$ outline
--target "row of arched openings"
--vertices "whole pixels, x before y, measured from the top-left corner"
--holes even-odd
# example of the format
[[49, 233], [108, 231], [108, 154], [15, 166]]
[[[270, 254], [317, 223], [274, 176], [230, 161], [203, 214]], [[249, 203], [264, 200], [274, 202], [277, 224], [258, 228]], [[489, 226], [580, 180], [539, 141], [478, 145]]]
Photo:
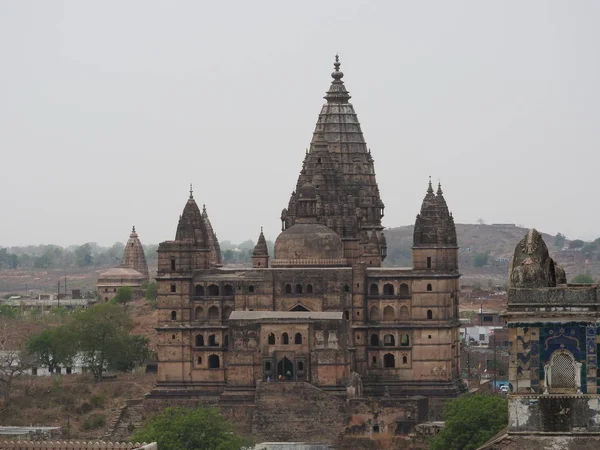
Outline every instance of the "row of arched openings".
[[[208, 368], [211, 369], [215, 369], [220, 367], [220, 359], [218, 355], [213, 354], [208, 356]], [[198, 365], [202, 365], [202, 356], [198, 356], [197, 359], [197, 363]]]
[[[205, 318], [209, 320], [219, 320], [220, 314], [219, 316], [219, 311], [218, 307], [214, 305], [208, 308], [206, 316], [205, 315], [203, 306], [197, 306], [194, 311], [194, 316], [195, 320], [200, 320]], [[223, 319], [226, 320], [228, 319], [232, 312], [232, 308], [226, 306], [223, 310]]]
[[[383, 346], [396, 346], [395, 336], [391, 334], [385, 334], [383, 340]], [[408, 334], [402, 334], [400, 337], [400, 346], [410, 346], [410, 338]], [[380, 346], [380, 340], [378, 334], [372, 334], [370, 340], [370, 345], [376, 347]]]
[[[392, 296], [396, 295], [394, 285], [390, 283], [386, 283], [383, 287], [382, 295], [388, 296]], [[406, 283], [402, 283], [400, 286], [397, 294], [402, 297], [410, 297], [410, 292], [409, 287]], [[375, 283], [370, 285], [369, 291], [369, 295], [375, 296], [379, 296], [379, 285]]]
[[[215, 306], [211, 306], [208, 310], [205, 318], [204, 310], [201, 306], [197, 306], [194, 311], [194, 316], [195, 320], [207, 319], [210, 320], [219, 320], [219, 309]], [[232, 308], [226, 306], [223, 310], [223, 319], [227, 320], [232, 312]], [[177, 311], [173, 310], [170, 314], [171, 321], [177, 321]]]
[[[392, 321], [396, 319], [395, 314], [395, 310], [393, 306], [388, 305], [383, 308], [383, 313], [380, 317], [380, 312], [378, 306], [373, 306], [370, 308], [369, 315], [370, 319], [376, 321], [380, 320], [387, 321]], [[405, 320], [409, 319], [409, 310], [407, 306], [403, 305], [400, 309], [400, 319]]]
[[[282, 345], [289, 345], [290, 343], [290, 336], [288, 333], [284, 332], [281, 336], [280, 340]], [[298, 345], [302, 344], [303, 339], [301, 333], [296, 333], [294, 336], [294, 345]], [[276, 337], [274, 333], [269, 333], [268, 338], [268, 345], [275, 345], [276, 341]]]
[[[314, 292], [313, 285], [308, 283], [305, 288], [302, 284], [297, 284], [293, 286], [292, 284], [286, 284], [284, 289], [286, 294], [304, 294], [302, 293], [311, 294]], [[342, 288], [344, 292], [350, 292], [350, 286], [345, 284]]]
[[[378, 306], [373, 306], [370, 308], [369, 315], [371, 321], [395, 321], [395, 308], [389, 305], [383, 309], [383, 313], [380, 317], [380, 312]], [[408, 307], [403, 305], [400, 309], [400, 320], [406, 320], [410, 319], [409, 311]], [[433, 320], [433, 313], [431, 309], [428, 309], [426, 314], [428, 320]]]
[[[383, 360], [383, 367], [386, 368], [395, 368], [396, 364], [395, 360], [395, 356], [392, 354], [388, 353], [384, 355]], [[408, 357], [404, 354], [402, 357], [402, 363], [403, 365], [408, 364]], [[374, 367], [377, 363], [377, 357], [373, 355], [371, 362]]]
[[[205, 346], [205, 340], [203, 335], [200, 334], [195, 336], [195, 346], [197, 347], [201, 347]], [[219, 346], [218, 339], [216, 335], [215, 334], [211, 334], [208, 338], [208, 346]], [[225, 334], [224, 337], [224, 346], [228, 346], [229, 342], [229, 338], [227, 334]]]
[[[220, 296], [220, 289], [218, 285], [212, 284], [205, 288], [203, 285], [194, 285], [194, 296]], [[232, 285], [226, 284], [223, 288], [223, 296], [234, 296], [234, 289]], [[253, 291], [253, 287], [251, 285], [252, 289]]]

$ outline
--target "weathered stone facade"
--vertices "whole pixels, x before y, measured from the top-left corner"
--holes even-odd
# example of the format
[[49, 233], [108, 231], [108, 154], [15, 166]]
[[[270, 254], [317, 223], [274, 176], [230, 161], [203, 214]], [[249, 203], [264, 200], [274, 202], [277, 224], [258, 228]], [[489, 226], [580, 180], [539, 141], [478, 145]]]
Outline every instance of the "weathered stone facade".
[[567, 285], [564, 271], [550, 258], [546, 244], [537, 230], [531, 230], [516, 247], [509, 271], [508, 308], [504, 315], [509, 328], [509, 416], [508, 433], [482, 447], [488, 449], [519, 449], [556, 448], [574, 449], [597, 448], [600, 442], [600, 393], [597, 381], [597, 360], [600, 347], [598, 312], [600, 308], [600, 299], [597, 285]]
[[282, 231], [275, 243], [275, 254], [270, 259], [262, 230], [252, 257], [253, 269], [226, 269], [221, 266], [220, 249], [206, 213], [201, 215], [191, 193], [180, 220], [175, 240], [161, 243], [158, 252], [158, 306], [159, 310], [158, 383], [149, 398], [232, 398], [253, 400], [258, 383], [285, 377], [290, 381], [306, 382], [327, 392], [346, 397], [346, 385], [353, 372], [361, 375], [366, 396], [397, 396], [417, 395], [453, 397], [464, 390], [459, 371], [458, 273], [456, 232], [440, 186], [435, 194], [430, 183], [417, 220], [412, 268], [382, 268], [387, 245], [381, 223], [384, 207], [378, 191], [372, 156], [366, 145], [336, 59], [333, 78], [289, 206], [281, 212]]

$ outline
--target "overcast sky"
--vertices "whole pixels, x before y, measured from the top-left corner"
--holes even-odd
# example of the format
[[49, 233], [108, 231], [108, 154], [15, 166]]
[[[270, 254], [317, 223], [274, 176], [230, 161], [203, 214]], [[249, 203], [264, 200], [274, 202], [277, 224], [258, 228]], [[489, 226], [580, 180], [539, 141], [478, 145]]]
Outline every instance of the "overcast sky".
[[198, 204], [204, 203], [220, 240], [256, 239], [262, 225], [268, 239], [275, 239], [280, 229], [280, 212], [288, 204], [330, 80], [334, 55], [339, 52], [346, 83], [373, 157], [382, 198], [386, 206], [385, 227], [412, 224], [426, 190], [428, 176], [442, 181], [445, 196], [457, 222], [517, 223], [550, 233], [590, 239], [600, 236], [598, 198], [600, 78], [600, 1], [295, 1], [36, 1], [0, 1], [0, 245], [110, 243], [126, 240], [133, 224], [146, 244], [174, 238], [178, 217], [186, 201], [190, 181]]

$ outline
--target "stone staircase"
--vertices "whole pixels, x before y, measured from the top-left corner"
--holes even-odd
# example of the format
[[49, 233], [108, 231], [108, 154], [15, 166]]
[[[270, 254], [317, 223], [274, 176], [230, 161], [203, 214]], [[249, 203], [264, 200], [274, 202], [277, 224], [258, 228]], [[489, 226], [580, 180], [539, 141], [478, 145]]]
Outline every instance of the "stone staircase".
[[307, 382], [281, 382], [259, 383], [256, 388], [252, 424], [252, 434], [259, 439], [263, 438], [271, 442], [276, 441], [291, 442], [336, 443], [339, 431], [344, 429], [348, 421], [345, 405], [345, 401], [308, 383]]
[[144, 399], [132, 399], [126, 400], [125, 404], [115, 413], [115, 415], [109, 424], [106, 432], [104, 438], [114, 441], [125, 441], [136, 431], [141, 427], [145, 418], [145, 412], [143, 403]]

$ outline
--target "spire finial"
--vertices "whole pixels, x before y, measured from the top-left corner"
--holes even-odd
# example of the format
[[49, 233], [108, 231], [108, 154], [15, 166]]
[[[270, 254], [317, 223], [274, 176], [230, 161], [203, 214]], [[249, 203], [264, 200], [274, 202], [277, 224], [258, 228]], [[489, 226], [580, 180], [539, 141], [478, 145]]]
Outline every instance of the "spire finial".
[[132, 228], [132, 233], [135, 233], [136, 232], [135, 228], [135, 224]]
[[334, 68], [334, 72], [332, 73], [332, 77], [336, 80], [340, 80], [343, 76], [343, 72], [340, 71], [340, 68], [341, 64], [339, 60], [339, 54], [336, 54], [335, 57]]
[[441, 181], [438, 180], [438, 187], [436, 195], [442, 195], [443, 193], [441, 186]]
[[431, 176], [429, 176], [429, 181], [427, 193], [432, 194], [433, 194], [432, 182], [431, 181]]
[[204, 203], [203, 205], [203, 212], [205, 215], [206, 211], [206, 207]]
[[193, 190], [192, 183], [190, 183], [190, 199], [193, 199]]
[[261, 235], [263, 232], [263, 226], [261, 226]]

